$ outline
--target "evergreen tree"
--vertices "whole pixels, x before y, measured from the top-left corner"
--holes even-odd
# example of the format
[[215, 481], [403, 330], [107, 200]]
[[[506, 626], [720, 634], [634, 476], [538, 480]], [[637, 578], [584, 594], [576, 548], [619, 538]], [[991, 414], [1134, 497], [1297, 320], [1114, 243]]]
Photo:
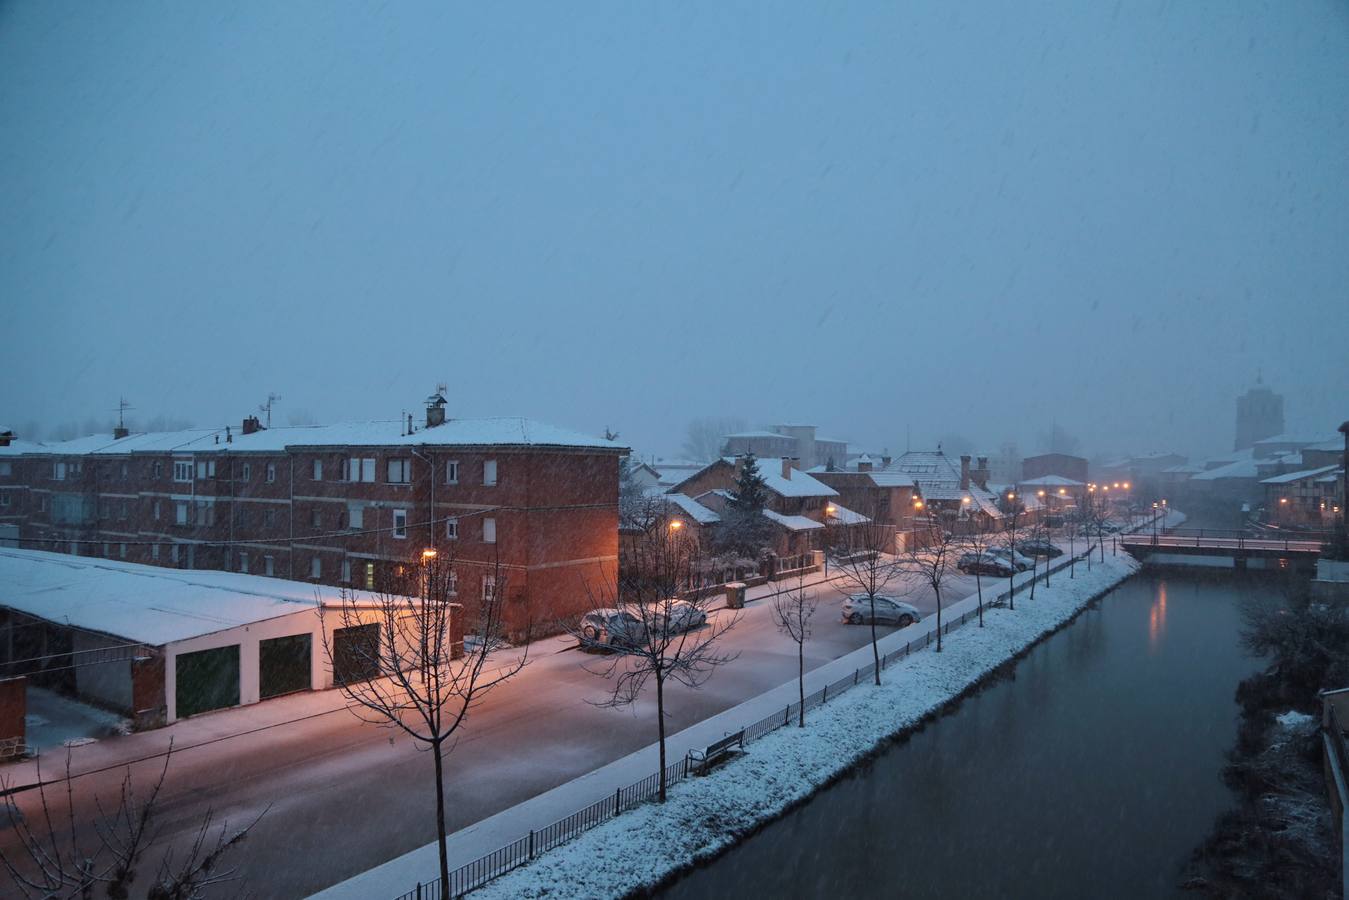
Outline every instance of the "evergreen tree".
[[736, 488], [730, 504], [737, 512], [746, 515], [759, 515], [767, 504], [768, 498], [766, 483], [759, 470], [756, 458], [752, 452], [745, 456], [744, 464], [736, 479]]
[[752, 452], [746, 456], [718, 531], [717, 544], [722, 552], [728, 552], [747, 557], [757, 557], [769, 541], [771, 525], [762, 513], [768, 502], [768, 489]]

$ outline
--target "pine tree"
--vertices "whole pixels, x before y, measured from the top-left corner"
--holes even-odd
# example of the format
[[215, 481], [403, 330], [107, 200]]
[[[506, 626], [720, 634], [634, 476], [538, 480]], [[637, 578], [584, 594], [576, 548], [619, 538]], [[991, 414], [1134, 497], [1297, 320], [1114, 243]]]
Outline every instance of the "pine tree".
[[748, 453], [745, 458], [744, 464], [736, 479], [736, 488], [730, 504], [736, 511], [744, 515], [759, 515], [766, 506], [768, 499], [766, 483], [758, 467], [757, 461], [753, 453]]
[[717, 542], [723, 552], [731, 552], [741, 556], [756, 557], [769, 541], [770, 524], [762, 513], [768, 502], [768, 490], [753, 453], [746, 455], [744, 463], [736, 478], [736, 484], [719, 528]]

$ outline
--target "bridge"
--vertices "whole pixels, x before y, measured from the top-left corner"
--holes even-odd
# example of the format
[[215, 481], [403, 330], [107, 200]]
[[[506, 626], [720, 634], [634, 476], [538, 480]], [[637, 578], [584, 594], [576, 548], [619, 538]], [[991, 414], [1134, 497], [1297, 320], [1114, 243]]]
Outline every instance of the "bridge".
[[1327, 535], [1312, 532], [1254, 535], [1238, 530], [1191, 529], [1174, 529], [1159, 533], [1139, 532], [1119, 535], [1120, 546], [1136, 558], [1142, 559], [1156, 554], [1221, 557], [1233, 558], [1238, 568], [1244, 568], [1247, 560], [1253, 558], [1278, 559], [1314, 561], [1320, 554]]

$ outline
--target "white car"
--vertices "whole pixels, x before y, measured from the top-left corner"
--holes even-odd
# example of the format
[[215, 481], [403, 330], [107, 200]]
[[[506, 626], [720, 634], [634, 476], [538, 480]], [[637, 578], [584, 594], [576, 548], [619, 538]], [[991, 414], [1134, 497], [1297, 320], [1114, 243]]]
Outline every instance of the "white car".
[[1004, 548], [993, 548], [988, 551], [991, 554], [1004, 560], [1011, 564], [1019, 572], [1023, 572], [1031, 568], [1035, 564], [1034, 560], [1015, 551]]
[[668, 612], [658, 612], [653, 618], [658, 622], [668, 617], [668, 623], [665, 630], [667, 634], [674, 634], [689, 631], [702, 626], [707, 620], [707, 615], [703, 610], [685, 601], [676, 600], [669, 603]]
[[629, 648], [637, 646], [645, 639], [646, 629], [642, 621], [632, 613], [612, 608], [603, 608], [590, 611], [582, 617], [580, 630], [582, 642], [591, 646], [605, 646], [619, 648]]
[[[896, 625], [902, 628], [921, 620], [922, 615], [913, 605], [894, 597], [886, 595], [878, 595], [874, 598], [875, 620], [876, 624]], [[850, 624], [861, 624], [870, 623], [872, 616], [872, 600], [866, 593], [852, 595], [845, 599], [842, 609], [844, 621]]]

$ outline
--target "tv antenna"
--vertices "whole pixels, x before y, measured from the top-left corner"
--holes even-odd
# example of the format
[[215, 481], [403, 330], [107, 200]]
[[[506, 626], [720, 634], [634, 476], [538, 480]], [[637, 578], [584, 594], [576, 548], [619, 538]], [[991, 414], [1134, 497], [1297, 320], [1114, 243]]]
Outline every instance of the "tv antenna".
[[271, 416], [274, 405], [282, 399], [281, 395], [269, 391], [266, 403], [259, 405], [259, 411], [266, 415], [266, 426], [269, 430], [271, 426]]
[[118, 429], [122, 431], [125, 427], [124, 422], [124, 412], [135, 408], [123, 397], [119, 397], [117, 410], [118, 414]]

